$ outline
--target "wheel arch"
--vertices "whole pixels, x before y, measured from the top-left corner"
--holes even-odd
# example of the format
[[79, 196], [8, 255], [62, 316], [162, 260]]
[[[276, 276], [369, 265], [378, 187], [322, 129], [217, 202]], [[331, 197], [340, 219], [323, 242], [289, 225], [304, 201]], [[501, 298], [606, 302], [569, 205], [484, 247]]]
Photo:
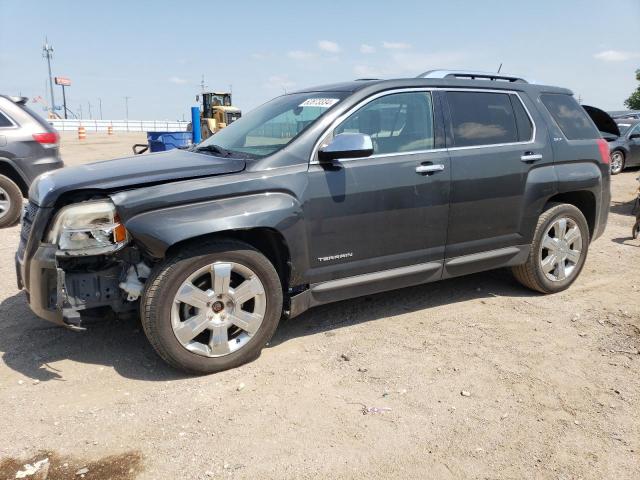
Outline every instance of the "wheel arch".
[[0, 175], [3, 175], [12, 180], [19, 188], [23, 196], [25, 199], [28, 195], [29, 186], [23, 176], [12, 162], [4, 158], [0, 158]]
[[291, 274], [291, 254], [286, 240], [282, 234], [274, 228], [268, 227], [256, 227], [246, 229], [226, 230], [205, 234], [183, 240], [171, 245], [166, 251], [165, 256], [170, 257], [176, 254], [180, 251], [209, 242], [213, 242], [225, 240], [236, 240], [244, 242], [250, 245], [263, 254], [274, 266], [281, 280], [283, 288], [283, 293], [287, 291]]
[[571, 204], [580, 210], [587, 221], [590, 238], [593, 238], [596, 226], [597, 210], [597, 203], [596, 198], [593, 192], [586, 190], [581, 190], [577, 191], [567, 192], [557, 194], [549, 198], [544, 206], [543, 211], [547, 210], [552, 204], [559, 203]]

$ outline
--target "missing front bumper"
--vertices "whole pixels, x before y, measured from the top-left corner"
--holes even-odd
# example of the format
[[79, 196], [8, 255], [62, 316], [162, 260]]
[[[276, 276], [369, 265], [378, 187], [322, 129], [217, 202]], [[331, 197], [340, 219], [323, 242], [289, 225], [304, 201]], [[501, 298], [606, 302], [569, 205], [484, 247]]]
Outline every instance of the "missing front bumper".
[[75, 268], [71, 269], [62, 268], [56, 256], [57, 248], [53, 245], [43, 244], [37, 250], [29, 262], [28, 283], [24, 281], [24, 268], [17, 258], [18, 285], [26, 288], [28, 301], [31, 309], [36, 315], [46, 320], [74, 329], [81, 329], [82, 314], [106, 307], [118, 314], [137, 310], [137, 302], [127, 301], [125, 293], [119, 288], [119, 284], [126, 275], [129, 265], [125, 260], [114, 259], [108, 262], [97, 256], [94, 269], [89, 262], [84, 269]]

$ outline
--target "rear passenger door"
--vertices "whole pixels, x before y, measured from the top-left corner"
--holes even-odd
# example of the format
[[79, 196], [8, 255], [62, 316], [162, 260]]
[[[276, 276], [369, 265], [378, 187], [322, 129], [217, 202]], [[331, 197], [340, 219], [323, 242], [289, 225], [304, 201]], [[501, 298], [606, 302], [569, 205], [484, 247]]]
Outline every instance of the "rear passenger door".
[[[554, 162], [546, 130], [531, 116], [532, 106], [526, 107], [519, 93], [509, 91], [457, 90], [445, 91], [445, 111], [448, 127], [447, 142], [451, 165], [451, 191], [450, 212], [444, 277], [454, 276], [492, 268], [518, 259], [526, 254], [527, 234], [534, 219], [529, 218], [527, 191], [528, 184], [536, 181], [536, 171]], [[553, 179], [544, 177], [540, 181], [541, 188], [553, 188]]]

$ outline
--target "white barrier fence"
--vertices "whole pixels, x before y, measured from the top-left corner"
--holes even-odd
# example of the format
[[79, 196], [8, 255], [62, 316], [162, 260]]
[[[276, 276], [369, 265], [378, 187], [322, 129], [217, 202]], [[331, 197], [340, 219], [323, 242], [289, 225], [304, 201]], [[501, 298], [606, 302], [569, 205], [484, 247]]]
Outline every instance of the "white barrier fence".
[[77, 131], [78, 127], [83, 126], [87, 132], [107, 132], [110, 125], [114, 132], [138, 132], [161, 131], [187, 131], [187, 125], [191, 122], [181, 121], [168, 121], [152, 120], [148, 121], [138, 120], [88, 120], [66, 119], [51, 119], [47, 121], [58, 131]]

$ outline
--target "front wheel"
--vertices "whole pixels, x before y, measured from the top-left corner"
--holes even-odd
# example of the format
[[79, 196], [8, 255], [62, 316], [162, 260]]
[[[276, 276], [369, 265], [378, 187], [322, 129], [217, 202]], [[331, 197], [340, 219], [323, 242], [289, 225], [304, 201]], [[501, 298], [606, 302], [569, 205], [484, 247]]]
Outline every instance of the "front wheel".
[[541, 214], [537, 224], [527, 263], [512, 268], [515, 278], [526, 287], [544, 293], [553, 293], [561, 291], [569, 287], [577, 278], [584, 265], [588, 250], [590, 233], [586, 219], [580, 210], [573, 205], [565, 204], [556, 204]]
[[255, 359], [276, 330], [282, 311], [282, 286], [276, 270], [265, 256], [245, 243], [233, 241], [219, 241], [191, 251], [186, 250], [171, 258], [157, 268], [147, 282], [142, 304], [141, 318], [145, 333], [158, 354], [169, 364], [190, 373], [207, 374], [235, 367]]
[[624, 168], [625, 163], [625, 159], [624, 155], [621, 151], [617, 150], [611, 153], [610, 162], [610, 167], [611, 175], [616, 175], [622, 172]]

